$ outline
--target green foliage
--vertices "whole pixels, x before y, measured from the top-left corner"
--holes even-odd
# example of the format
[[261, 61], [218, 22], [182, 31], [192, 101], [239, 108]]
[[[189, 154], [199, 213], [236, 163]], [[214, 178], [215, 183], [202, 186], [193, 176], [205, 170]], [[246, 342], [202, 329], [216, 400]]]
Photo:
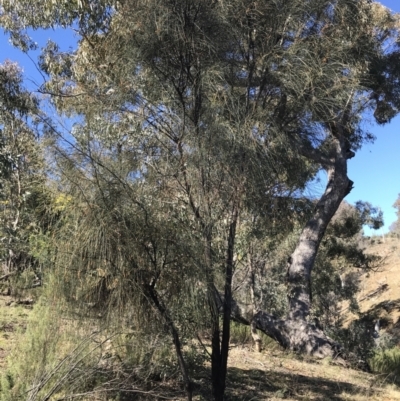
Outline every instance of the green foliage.
[[[47, 228], [42, 220], [45, 195], [45, 184], [44, 163], [39, 143], [37, 137], [39, 127], [37, 117], [39, 104], [37, 98], [24, 88], [22, 84], [22, 73], [18, 66], [7, 60], [0, 68], [0, 210], [0, 255], [2, 274], [13, 276], [12, 287], [18, 287], [19, 273], [27, 271], [33, 272], [33, 278], [38, 279], [39, 262], [31, 252], [30, 240], [41, 233]], [[25, 287], [33, 286], [32, 282], [25, 282]]]
[[[114, 385], [112, 389], [118, 389], [122, 393], [131, 393], [141, 388], [145, 389], [151, 382], [169, 379], [177, 376], [176, 359], [170, 337], [162, 332], [158, 334], [136, 330], [131, 327], [121, 326], [117, 320], [111, 329], [100, 329], [95, 320], [86, 318], [83, 324], [63, 314], [57, 305], [57, 301], [51, 303], [43, 297], [35, 307], [25, 332], [20, 334], [15, 348], [8, 359], [8, 369], [2, 373], [0, 381], [0, 401], [20, 401], [24, 400], [35, 401], [58, 398], [72, 394], [84, 393], [88, 398], [92, 393], [108, 399], [107, 394], [113, 397], [118, 395], [109, 389], [110, 379]], [[187, 351], [188, 362], [198, 364], [202, 363], [197, 354], [188, 346]]]
[[[236, 322], [232, 320], [230, 329], [231, 331], [231, 344], [239, 346], [253, 346], [254, 343], [252, 338], [251, 331], [250, 327]], [[271, 338], [267, 336], [264, 333], [261, 332], [257, 333], [261, 339], [262, 349], [276, 349], [278, 346], [276, 342]]]
[[[44, 377], [46, 369], [52, 369], [60, 356], [58, 347], [60, 338], [56, 322], [58, 319], [56, 314], [49, 308], [45, 305], [38, 304], [35, 308], [35, 312], [31, 317], [28, 323], [28, 328], [25, 333], [21, 333], [18, 342], [18, 346], [9, 357], [8, 364], [8, 369], [1, 375], [1, 386], [0, 399], [5, 401], [25, 399], [25, 395], [34, 388], [35, 384], [39, 384], [41, 379]], [[35, 383], [35, 378], [40, 381]]]
[[234, 322], [231, 322], [231, 336], [230, 338], [232, 343], [242, 345], [249, 343], [252, 341], [251, 331], [249, 326], [245, 326], [245, 325]]
[[398, 383], [400, 379], [400, 348], [396, 347], [392, 347], [394, 348], [385, 349], [377, 351], [369, 360], [369, 364], [372, 370], [377, 373], [385, 374]]
[[[50, 99], [60, 116], [72, 118], [74, 128], [63, 137], [61, 124], [42, 118], [58, 196], [40, 198], [40, 157], [33, 133], [37, 101], [20, 87], [21, 78], [10, 65], [2, 68], [1, 97], [7, 119], [19, 122], [17, 132], [4, 119], [2, 154], [3, 222], [5, 243], [1, 251], [9, 272], [23, 270], [27, 278], [39, 263], [51, 268], [52, 297], [58, 297], [68, 317], [97, 329], [113, 325], [132, 330], [134, 337], [131, 348], [120, 338], [119, 355], [128, 365], [141, 366], [136, 375], [144, 382], [147, 376], [168, 375], [171, 367], [170, 347], [166, 345], [167, 332], [174, 339], [176, 356], [197, 332], [208, 329], [213, 336], [213, 363], [221, 361], [220, 292], [225, 291], [225, 311], [229, 312], [230, 294], [245, 302], [251, 312], [263, 307], [281, 316], [287, 312], [285, 280], [287, 262], [302, 226], [316, 206], [303, 192], [321, 167], [334, 176], [333, 159], [338, 146], [349, 156], [372, 136], [362, 129], [360, 118], [364, 110], [373, 109], [377, 122], [386, 123], [400, 107], [398, 50], [388, 51], [385, 44], [398, 36], [395, 17], [386, 9], [368, 1], [289, 0], [282, 8], [280, 2], [177, 0], [115, 1], [34, 1], [1, 1], [1, 23], [23, 50], [32, 46], [24, 29], [72, 25], [80, 37], [77, 49], [66, 53], [50, 41], [40, 56], [40, 68], [49, 77], [40, 90], [56, 95]], [[381, 224], [380, 213], [367, 204], [358, 204], [355, 209], [345, 205], [329, 227], [316, 263], [313, 287], [314, 311], [328, 328], [337, 324], [337, 304], [346, 299], [353, 303], [358, 280], [348, 266], [368, 267], [371, 261], [356, 245], [357, 233], [364, 222], [376, 227]], [[44, 342], [51, 331], [38, 332], [32, 348], [50, 347], [43, 360], [33, 362], [38, 380], [27, 370], [26, 374], [39, 391], [57, 392], [61, 386], [71, 386], [71, 393], [85, 387], [73, 370], [67, 374], [67, 382], [58, 374], [72, 364], [92, 373], [95, 368], [81, 354], [98, 355], [91, 342], [72, 341], [78, 348], [64, 353], [66, 363], [56, 365], [56, 351], [62, 324], [57, 325], [48, 346]], [[351, 341], [358, 342], [360, 329], [354, 327]], [[224, 314], [225, 335], [231, 316]], [[14, 380], [7, 391], [18, 388]], [[228, 339], [223, 336], [227, 356]], [[135, 344], [145, 336], [148, 341]], [[181, 374], [185, 364], [180, 358]]]
[[378, 264], [380, 259], [377, 255], [367, 254], [361, 240], [362, 236], [362, 228], [365, 223], [379, 226], [382, 222], [380, 211], [369, 204], [359, 202], [354, 206], [343, 201], [328, 227], [321, 245], [315, 264], [312, 286], [313, 302], [313, 313], [323, 327], [330, 330], [340, 329], [342, 325], [342, 301], [349, 301], [349, 310], [358, 314], [358, 306], [356, 298], [360, 282], [359, 278], [361, 273], [374, 267]]
[[[359, 287], [359, 281], [360, 273], [376, 266], [380, 259], [376, 255], [366, 254], [360, 240], [362, 228], [366, 221], [378, 217], [373, 213], [374, 209], [369, 205], [370, 214], [361, 207], [361, 203], [356, 207], [343, 202], [327, 229], [314, 265], [312, 285], [312, 318], [317, 318], [320, 325], [324, 328], [330, 330], [337, 329], [342, 326], [342, 301], [348, 301], [350, 310], [357, 313], [358, 309], [356, 298]], [[256, 308], [269, 311], [277, 316], [284, 317], [287, 312], [287, 293], [286, 284], [287, 261], [296, 246], [300, 228], [310, 212], [310, 206], [303, 200], [302, 214], [295, 213], [291, 215], [291, 222], [285, 231], [283, 224], [278, 235], [258, 238], [256, 231], [258, 227], [254, 223], [252, 231], [247, 231], [246, 241], [242, 241], [238, 247], [238, 252], [243, 253], [235, 274], [235, 282], [241, 289], [235, 296], [247, 305], [255, 302]]]
[[375, 339], [373, 336], [373, 322], [368, 318], [360, 318], [350, 323], [350, 324], [347, 328], [337, 327], [327, 331], [330, 336], [343, 345], [345, 358], [355, 367], [363, 369], [368, 369], [368, 361], [374, 353], [376, 345]]

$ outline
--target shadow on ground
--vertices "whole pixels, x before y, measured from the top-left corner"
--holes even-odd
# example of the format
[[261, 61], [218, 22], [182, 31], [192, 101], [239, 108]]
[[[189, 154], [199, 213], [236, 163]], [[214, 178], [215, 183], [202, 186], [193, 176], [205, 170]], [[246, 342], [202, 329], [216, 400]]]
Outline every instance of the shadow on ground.
[[[281, 399], [298, 400], [312, 399], [314, 401], [343, 401], [343, 395], [356, 397], [361, 396], [366, 399], [375, 394], [376, 390], [363, 387], [341, 381], [324, 379], [320, 377], [311, 377], [296, 373], [287, 373], [272, 371], [266, 371], [258, 369], [247, 369], [229, 368], [226, 396], [227, 401], [257, 401]], [[211, 394], [209, 389], [203, 387], [195, 389], [195, 394], [199, 395], [201, 400], [211, 400]]]
[[388, 313], [390, 313], [394, 311], [400, 311], [400, 299], [396, 299], [398, 300], [386, 300], [378, 303], [372, 306], [366, 313], [374, 313], [379, 312], [383, 310], [387, 312]]

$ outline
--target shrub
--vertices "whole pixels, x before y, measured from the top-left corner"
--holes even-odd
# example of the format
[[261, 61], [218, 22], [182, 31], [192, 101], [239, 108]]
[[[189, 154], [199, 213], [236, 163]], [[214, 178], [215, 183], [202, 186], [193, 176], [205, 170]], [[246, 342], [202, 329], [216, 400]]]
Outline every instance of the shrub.
[[[86, 394], [84, 400], [110, 400], [122, 394], [131, 394], [141, 389], [148, 390], [155, 381], [167, 380], [180, 376], [170, 335], [161, 330], [156, 334], [130, 328], [117, 322], [111, 326], [101, 325], [101, 321], [81, 316], [79, 319], [72, 319], [58, 308], [48, 304], [43, 296], [40, 301], [36, 304], [25, 333], [21, 334], [14, 350], [8, 359], [8, 368], [0, 377], [0, 401], [37, 401]], [[203, 364], [200, 354], [189, 346], [185, 346], [185, 356], [190, 367]], [[114, 384], [110, 391], [110, 383]]]
[[392, 347], [394, 348], [386, 349], [375, 352], [374, 356], [369, 360], [369, 364], [372, 370], [377, 373], [386, 374], [391, 377], [394, 381], [399, 382], [400, 380], [400, 347]]
[[231, 335], [230, 339], [231, 343], [233, 343], [243, 345], [248, 343], [252, 343], [252, 337], [250, 327], [233, 321], [231, 323]]
[[373, 320], [369, 317], [365, 317], [354, 321], [346, 328], [335, 328], [331, 330], [328, 330], [328, 334], [338, 342], [343, 345], [346, 358], [356, 367], [363, 369], [368, 370], [368, 361], [374, 353], [374, 350], [376, 346], [375, 339], [373, 336]]

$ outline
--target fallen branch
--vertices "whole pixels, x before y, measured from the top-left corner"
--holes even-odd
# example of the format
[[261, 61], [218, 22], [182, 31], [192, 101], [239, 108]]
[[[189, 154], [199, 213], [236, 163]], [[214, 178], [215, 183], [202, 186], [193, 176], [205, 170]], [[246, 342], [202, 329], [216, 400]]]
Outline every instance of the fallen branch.
[[0, 276], [0, 281], [6, 280], [7, 278], [16, 274], [17, 273], [16, 271], [14, 272], [8, 273], [2, 276]]
[[36, 302], [32, 299], [28, 298], [29, 299], [19, 300], [13, 300], [6, 303], [6, 306], [9, 306], [14, 303], [14, 304], [23, 305], [31, 305], [35, 303]]

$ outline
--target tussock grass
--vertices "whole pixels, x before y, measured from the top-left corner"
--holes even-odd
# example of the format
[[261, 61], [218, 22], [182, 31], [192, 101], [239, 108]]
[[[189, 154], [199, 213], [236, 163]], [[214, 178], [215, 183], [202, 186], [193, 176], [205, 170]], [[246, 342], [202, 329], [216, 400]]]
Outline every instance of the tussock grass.
[[377, 373], [386, 374], [390, 376], [395, 382], [400, 382], [400, 347], [394, 347], [392, 348], [383, 350], [376, 352], [374, 356], [370, 360], [370, 365], [372, 370]]

